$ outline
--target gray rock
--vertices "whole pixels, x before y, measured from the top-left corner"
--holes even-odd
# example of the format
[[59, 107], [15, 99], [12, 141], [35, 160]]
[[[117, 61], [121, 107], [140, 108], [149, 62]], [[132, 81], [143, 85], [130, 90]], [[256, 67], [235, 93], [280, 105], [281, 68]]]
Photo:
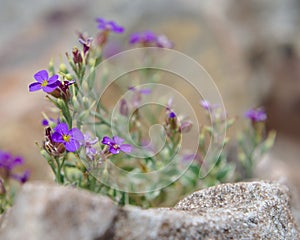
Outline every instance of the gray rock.
[[22, 239], [39, 240], [62, 239], [66, 240], [71, 239], [80, 239], [84, 240], [95, 239], [102, 239], [101, 236], [109, 235], [110, 227], [117, 215], [117, 206], [109, 199], [105, 197], [99, 197], [86, 191], [80, 191], [74, 188], [53, 185], [35, 184], [26, 184], [19, 195], [12, 210], [8, 212], [8, 217], [1, 227], [0, 239]]
[[66, 187], [37, 184], [29, 184], [25, 185], [14, 206], [5, 217], [0, 230], [0, 239], [12, 240], [17, 239], [67, 239], [131, 239], [238, 239], [299, 239], [299, 234], [289, 206], [289, 190], [284, 186], [276, 183], [256, 182], [249, 183], [225, 184], [195, 192], [178, 203], [174, 208], [152, 209], [144, 210], [131, 206], [120, 208], [107, 198], [102, 196], [97, 196], [87, 192]]

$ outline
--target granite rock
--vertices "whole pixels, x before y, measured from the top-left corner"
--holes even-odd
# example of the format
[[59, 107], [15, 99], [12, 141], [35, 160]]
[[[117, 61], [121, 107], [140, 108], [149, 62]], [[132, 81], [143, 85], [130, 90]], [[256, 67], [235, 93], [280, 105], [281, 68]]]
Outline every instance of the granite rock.
[[182, 200], [173, 208], [150, 209], [146, 210], [131, 206], [119, 207], [106, 197], [96, 195], [69, 187], [55, 186], [40, 184], [26, 184], [16, 200], [15, 206], [7, 214], [0, 227], [0, 239], [12, 240], [19, 239], [65, 239], [89, 239], [93, 240], [112, 239], [211, 239], [299, 239], [299, 233], [290, 209], [290, 200], [288, 188], [277, 183], [259, 182], [250, 182], [248, 183], [224, 184], [195, 192]]

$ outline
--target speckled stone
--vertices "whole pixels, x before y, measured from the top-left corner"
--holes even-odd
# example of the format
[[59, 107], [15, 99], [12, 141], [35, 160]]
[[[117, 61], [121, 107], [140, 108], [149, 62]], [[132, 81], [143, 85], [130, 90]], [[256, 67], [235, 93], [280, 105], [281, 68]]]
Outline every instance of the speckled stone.
[[299, 239], [299, 233], [290, 209], [290, 200], [288, 188], [277, 183], [259, 182], [251, 182], [247, 183], [225, 184], [195, 192], [182, 200], [173, 208], [150, 209], [145, 210], [130, 205], [119, 209], [109, 198], [68, 187], [39, 184], [26, 184], [19, 196], [14, 207], [7, 214], [0, 227], [0, 239], [10, 240], [25, 239], [33, 240], [38, 239], [48, 240], [55, 239], [74, 240], [78, 239], [95, 240], [133, 240], [202, 239], [265, 239], [294, 240]]
[[179, 202], [174, 208], [174, 210], [181, 210], [195, 216], [201, 216], [206, 218], [206, 224], [199, 226], [200, 230], [208, 232], [207, 238], [218, 239], [299, 239], [299, 233], [290, 209], [290, 198], [289, 191], [287, 187], [278, 183], [258, 182], [243, 182], [234, 184], [224, 184], [199, 191], [192, 194]]

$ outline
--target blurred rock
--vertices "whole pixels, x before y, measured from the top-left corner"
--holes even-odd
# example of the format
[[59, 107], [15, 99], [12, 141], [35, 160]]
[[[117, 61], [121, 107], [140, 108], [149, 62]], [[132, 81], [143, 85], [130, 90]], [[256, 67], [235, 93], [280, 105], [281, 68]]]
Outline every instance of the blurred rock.
[[118, 212], [115, 204], [107, 198], [99, 197], [88, 192], [80, 191], [70, 187], [65, 187], [52, 185], [34, 184], [25, 184], [17, 200], [13, 209], [8, 214], [8, 218], [1, 227], [0, 239], [29, 239], [33, 240], [38, 239], [62, 239], [66, 240], [71, 239], [102, 239], [101, 236], [109, 235], [110, 228]]
[[78, 190], [67, 187], [36, 184], [29, 184], [25, 185], [14, 206], [8, 213], [5, 220], [0, 227], [0, 238], [8, 240], [23, 239], [42, 239], [46, 240], [55, 239], [99, 239], [213, 239], [299, 239], [299, 234], [291, 213], [289, 203], [289, 192], [287, 188], [276, 183], [256, 182], [248, 183], [225, 184], [199, 191], [192, 194], [181, 201], [172, 209], [153, 209], [143, 210], [139, 208], [130, 206], [119, 208], [108, 198], [94, 195], [88, 192]]

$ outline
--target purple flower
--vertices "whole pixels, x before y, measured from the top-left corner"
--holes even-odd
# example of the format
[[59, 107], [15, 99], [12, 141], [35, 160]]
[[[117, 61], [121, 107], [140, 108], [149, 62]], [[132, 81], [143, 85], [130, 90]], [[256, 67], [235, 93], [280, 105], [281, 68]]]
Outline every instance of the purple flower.
[[200, 103], [201, 106], [208, 111], [210, 111], [219, 107], [219, 105], [217, 104], [211, 104], [209, 101], [205, 100], [201, 100]]
[[6, 152], [0, 150], [0, 168], [3, 168], [5, 171], [5, 175], [8, 179], [10, 177], [20, 182], [20, 183], [24, 183], [28, 180], [29, 176], [29, 171], [27, 170], [21, 175], [12, 172], [12, 171], [16, 166], [21, 165], [25, 162], [24, 161], [23, 158], [16, 156], [18, 157], [13, 157], [10, 153]]
[[83, 51], [85, 56], [86, 54], [89, 50], [91, 46], [93, 39], [94, 38], [87, 38], [87, 39], [83, 37], [83, 34], [82, 36], [79, 40], [79, 44], [80, 42], [83, 46]]
[[245, 114], [245, 117], [249, 119], [253, 122], [258, 122], [265, 121], [267, 118], [267, 116], [264, 110], [260, 108], [258, 109], [252, 109], [248, 110]]
[[129, 43], [132, 44], [137, 44], [139, 43], [143, 45], [144, 46], [154, 46], [164, 48], [171, 48], [173, 47], [173, 43], [164, 35], [157, 35], [154, 33], [150, 31], [143, 31], [145, 32], [134, 33], [130, 36]]
[[98, 23], [98, 29], [100, 29], [106, 31], [112, 31], [116, 33], [120, 33], [124, 32], [124, 28], [113, 21], [108, 21], [102, 18], [97, 18], [96, 20]]
[[148, 88], [142, 89], [138, 89], [135, 87], [130, 87], [127, 89], [133, 92], [132, 100], [131, 98], [131, 104], [136, 107], [139, 106], [140, 103], [142, 99], [142, 95], [147, 95], [151, 93], [151, 89], [146, 89]]
[[125, 140], [117, 136], [113, 136], [113, 137], [111, 140], [108, 136], [104, 136], [102, 140], [102, 144], [108, 145], [110, 148], [109, 147], [109, 152], [113, 154], [117, 154], [121, 151], [127, 153], [131, 152], [131, 145], [127, 144], [123, 144], [124, 141]]
[[88, 132], [84, 136], [84, 146], [86, 151], [86, 155], [91, 159], [95, 159], [94, 158], [97, 153], [97, 150], [93, 147], [92, 146], [96, 144], [98, 142], [98, 138], [96, 136], [93, 140]]
[[140, 43], [146, 45], [144, 44], [155, 43], [157, 38], [157, 37], [153, 32], [149, 31], [145, 31], [143, 32], [138, 33], [134, 33], [130, 36], [129, 43], [131, 44], [135, 44]]
[[157, 35], [156, 43], [157, 47], [166, 48], [173, 48], [173, 44], [174, 45], [165, 35], [159, 35], [158, 37]]
[[31, 173], [27, 170], [25, 170], [22, 175], [15, 174], [11, 174], [11, 177], [20, 182], [20, 183], [24, 183], [28, 181], [30, 174]]
[[58, 117], [56, 120], [51, 117], [48, 119], [43, 119], [42, 121], [42, 125], [46, 127], [50, 126], [51, 125], [56, 125], [60, 123], [60, 119]]
[[175, 112], [171, 111], [169, 114], [169, 118], [173, 118], [172, 119], [176, 117], [176, 116]]
[[43, 119], [42, 122], [42, 126], [48, 126], [49, 124], [48, 120], [47, 119]]
[[23, 162], [23, 158], [19, 157], [13, 157], [10, 153], [6, 152], [0, 150], [0, 168], [5, 168], [7, 170], [11, 171], [14, 167], [18, 165], [22, 165], [24, 161]]
[[37, 82], [29, 84], [29, 91], [31, 92], [36, 91], [41, 89], [45, 92], [49, 93], [53, 91], [59, 86], [60, 82], [58, 79], [58, 75], [53, 75], [53, 76], [49, 78], [48, 76], [48, 72], [45, 70], [41, 70], [34, 75], [34, 77]]
[[66, 148], [69, 152], [73, 152], [77, 151], [80, 147], [83, 141], [84, 141], [84, 137], [82, 133], [79, 129], [75, 128], [72, 128], [70, 131], [66, 123], [60, 123], [55, 127], [54, 132], [51, 137], [52, 137], [53, 142], [62, 143], [63, 143]]

